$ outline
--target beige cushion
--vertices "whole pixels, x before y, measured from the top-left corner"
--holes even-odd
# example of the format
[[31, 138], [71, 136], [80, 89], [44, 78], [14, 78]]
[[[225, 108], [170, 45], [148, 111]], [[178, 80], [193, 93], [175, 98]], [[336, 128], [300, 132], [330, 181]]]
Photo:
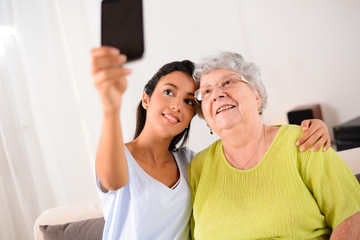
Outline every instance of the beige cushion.
[[356, 148], [354, 148], [337, 152], [339, 155], [345, 162], [349, 167], [354, 174], [356, 174], [360, 173], [360, 147]]
[[44, 240], [43, 235], [40, 229], [39, 225], [57, 225], [67, 223], [80, 221], [90, 219], [103, 217], [103, 215], [100, 204], [100, 200], [96, 198], [97, 199], [92, 199], [85, 201], [78, 202], [74, 203], [51, 208], [43, 212], [36, 220], [34, 226], [34, 234], [35, 240]]

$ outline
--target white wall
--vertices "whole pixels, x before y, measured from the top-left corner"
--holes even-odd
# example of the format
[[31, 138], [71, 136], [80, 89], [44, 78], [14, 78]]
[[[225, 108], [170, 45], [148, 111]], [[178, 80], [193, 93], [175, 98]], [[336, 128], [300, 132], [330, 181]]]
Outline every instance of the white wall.
[[[146, 51], [143, 60], [128, 65], [133, 71], [126, 94], [121, 115], [125, 133], [125, 140], [131, 140], [135, 129], [135, 110], [145, 84], [162, 65], [170, 61], [188, 59], [196, 61], [209, 54], [222, 50], [236, 51], [262, 67], [263, 79], [268, 91], [269, 103], [263, 118], [267, 124], [286, 122], [286, 111], [296, 106], [311, 103], [321, 103], [324, 118], [330, 129], [335, 125], [359, 116], [360, 112], [359, 104], [360, 76], [360, 44], [360, 1], [354, 0], [219, 0], [144, 0], [145, 47]], [[17, 44], [22, 47], [16, 50], [22, 53], [16, 58], [3, 60], [17, 72], [12, 78], [15, 94], [23, 96], [20, 103], [14, 103], [25, 120], [18, 128], [28, 138], [24, 139], [33, 174], [38, 191], [48, 195], [48, 199], [39, 194], [41, 210], [51, 205], [81, 200], [96, 195], [93, 166], [101, 125], [101, 104], [90, 75], [90, 49], [100, 45], [100, 0], [64, 0], [60, 1], [38, 0], [0, 2], [9, 9], [1, 8], [0, 18], [8, 15], [9, 21], [0, 24], [13, 26], [17, 32]], [[193, 121], [189, 147], [198, 152], [218, 137], [211, 136], [205, 122], [196, 117]], [[11, 38], [4, 49], [0, 48], [0, 55], [13, 51]], [[46, 175], [52, 181], [43, 181], [41, 175]], [[4, 68], [1, 72], [5, 77], [8, 69]]]
[[[323, 117], [331, 131], [333, 126], [356, 117], [360, 115], [360, 109], [357, 105], [360, 101], [359, 91], [360, 87], [360, 63], [359, 59], [360, 53], [360, 2], [355, 0], [339, 0], [295, 1], [277, 0], [273, 1], [261, 0], [227, 0], [223, 1], [191, 0], [178, 1], [160, 0], [144, 1], [146, 49], [145, 57], [142, 61], [128, 65], [134, 69], [126, 99], [126, 110], [121, 114], [128, 127], [125, 136], [129, 141], [133, 133], [135, 119], [134, 114], [136, 104], [140, 98], [142, 88], [145, 83], [160, 66], [169, 61], [187, 59], [196, 61], [209, 54], [222, 50], [236, 51], [244, 55], [247, 59], [260, 65], [264, 82], [269, 94], [268, 106], [263, 115], [264, 122], [270, 124], [287, 122], [286, 112], [297, 106], [315, 103], [321, 103]], [[216, 137], [210, 135], [205, 123], [196, 117], [193, 122], [190, 145], [194, 150], [199, 151], [213, 141]]]

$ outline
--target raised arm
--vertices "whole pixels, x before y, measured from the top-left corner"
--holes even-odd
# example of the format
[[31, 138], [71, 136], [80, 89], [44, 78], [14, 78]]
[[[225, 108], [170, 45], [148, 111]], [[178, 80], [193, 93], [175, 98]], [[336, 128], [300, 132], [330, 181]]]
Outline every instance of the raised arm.
[[103, 112], [103, 120], [101, 133], [96, 158], [96, 173], [100, 181], [102, 190], [106, 192], [109, 190], [116, 190], [127, 184], [128, 180], [128, 172], [124, 146], [122, 128], [119, 115], [121, 107], [123, 96], [127, 86], [127, 75], [132, 72], [122, 66], [126, 61], [126, 56], [120, 53], [116, 48], [106, 47], [102, 47], [91, 50], [92, 64], [91, 72], [94, 80], [94, 84], [98, 91], [102, 102]]
[[301, 122], [301, 127], [304, 133], [298, 140], [296, 144], [296, 146], [301, 146], [299, 151], [304, 151], [310, 147], [311, 146], [312, 146], [311, 151], [314, 151], [318, 149], [322, 146], [324, 145], [323, 150], [324, 151], [326, 151], [330, 146], [331, 142], [330, 138], [330, 134], [327, 125], [322, 120], [318, 119], [313, 119], [309, 120], [305, 120]]

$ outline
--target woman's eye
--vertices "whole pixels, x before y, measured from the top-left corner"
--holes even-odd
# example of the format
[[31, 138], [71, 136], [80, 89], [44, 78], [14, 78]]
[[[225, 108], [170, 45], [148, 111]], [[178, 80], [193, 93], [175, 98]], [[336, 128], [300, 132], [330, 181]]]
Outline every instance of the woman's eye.
[[172, 91], [170, 90], [164, 90], [164, 93], [167, 95], [173, 96], [174, 95]]
[[228, 81], [223, 82], [222, 86], [230, 85], [232, 82], [230, 80], [226, 80]]
[[211, 90], [209, 89], [205, 89], [202, 94], [202, 96], [206, 96], [211, 93]]
[[185, 102], [187, 104], [191, 106], [194, 106], [195, 105], [194, 101], [190, 99], [186, 99]]

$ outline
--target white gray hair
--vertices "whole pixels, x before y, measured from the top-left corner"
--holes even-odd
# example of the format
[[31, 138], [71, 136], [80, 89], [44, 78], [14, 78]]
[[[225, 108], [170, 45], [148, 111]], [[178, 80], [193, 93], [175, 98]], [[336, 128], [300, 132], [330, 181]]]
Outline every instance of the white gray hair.
[[[193, 77], [198, 88], [200, 85], [200, 79], [202, 75], [207, 74], [217, 69], [225, 69], [233, 71], [238, 73], [245, 77], [249, 85], [257, 95], [259, 92], [261, 95], [261, 105], [259, 111], [262, 113], [265, 108], [267, 104], [267, 95], [265, 87], [261, 79], [261, 75], [259, 67], [253, 63], [247, 62], [241, 54], [223, 51], [215, 55], [209, 56], [201, 60], [199, 63], [195, 64], [195, 69], [193, 73]], [[200, 117], [204, 117], [199, 107], [198, 113]]]

